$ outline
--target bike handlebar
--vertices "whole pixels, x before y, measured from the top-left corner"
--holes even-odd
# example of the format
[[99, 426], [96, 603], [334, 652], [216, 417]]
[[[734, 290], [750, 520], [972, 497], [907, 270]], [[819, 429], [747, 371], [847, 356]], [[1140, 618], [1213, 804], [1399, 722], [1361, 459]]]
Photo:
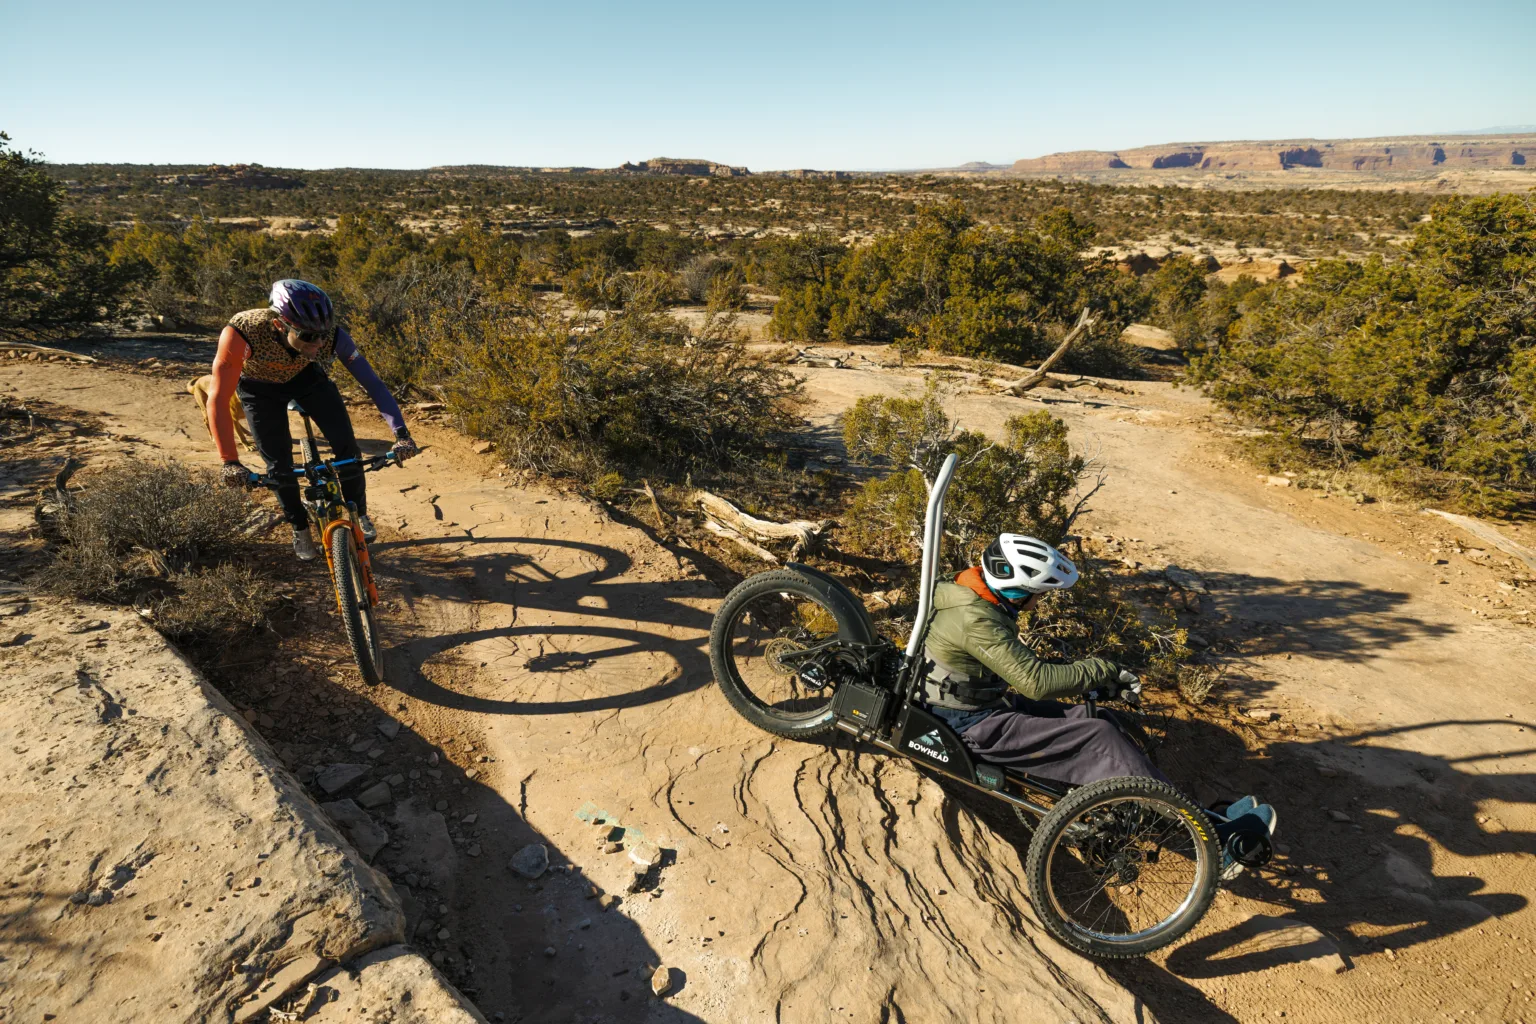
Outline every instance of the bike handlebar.
[[[389, 465], [398, 465], [399, 461], [395, 452], [391, 451], [384, 454], [364, 459], [354, 457], [338, 461], [316, 463], [300, 467], [291, 467], [289, 472], [293, 478], [312, 477], [315, 471], [322, 469], [334, 469], [350, 465], [361, 464], [364, 472], [374, 471]], [[251, 473], [248, 480], [249, 486], [275, 488], [283, 486], [292, 481], [276, 479], [273, 475]]]

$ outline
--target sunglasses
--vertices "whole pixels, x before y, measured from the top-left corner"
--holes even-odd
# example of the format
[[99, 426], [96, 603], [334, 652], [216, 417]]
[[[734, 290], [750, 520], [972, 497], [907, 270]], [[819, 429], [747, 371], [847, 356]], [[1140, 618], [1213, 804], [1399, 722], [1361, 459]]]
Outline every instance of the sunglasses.
[[300, 330], [285, 320], [281, 321], [288, 330], [295, 335], [299, 342], [305, 344], [313, 344], [324, 339], [327, 332], [315, 331], [308, 331]]

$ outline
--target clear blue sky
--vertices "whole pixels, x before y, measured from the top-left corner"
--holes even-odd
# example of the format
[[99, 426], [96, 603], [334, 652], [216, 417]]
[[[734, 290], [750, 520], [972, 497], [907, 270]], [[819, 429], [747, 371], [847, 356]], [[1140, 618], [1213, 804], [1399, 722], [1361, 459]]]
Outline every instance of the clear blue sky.
[[291, 167], [414, 167], [459, 163], [608, 166], [658, 155], [701, 157], [753, 167], [908, 168], [1175, 141], [1399, 134], [1536, 123], [1536, 0], [1215, 3], [1148, 2], [804, 2], [552, 0], [537, 4], [472, 0], [253, 3], [98, 0], [0, 0], [0, 130], [55, 161], [252, 162]]

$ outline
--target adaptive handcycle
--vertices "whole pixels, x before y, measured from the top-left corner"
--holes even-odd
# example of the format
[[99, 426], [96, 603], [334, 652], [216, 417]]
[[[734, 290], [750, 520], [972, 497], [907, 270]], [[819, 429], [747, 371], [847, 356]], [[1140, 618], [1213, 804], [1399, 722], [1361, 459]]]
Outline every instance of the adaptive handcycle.
[[[945, 499], [957, 460], [950, 454], [931, 488], [926, 514], [915, 625], [904, 649], [879, 635], [863, 603], [833, 576], [800, 563], [751, 576], [732, 590], [715, 614], [710, 640], [711, 667], [724, 696], [744, 718], [775, 735], [806, 740], [838, 730], [1009, 805], [1033, 827], [1026, 858], [1027, 887], [1038, 915], [1053, 935], [1079, 952], [1101, 959], [1140, 957], [1180, 939], [1199, 921], [1211, 904], [1223, 870], [1223, 851], [1243, 865], [1257, 868], [1272, 855], [1267, 831], [1203, 808], [1170, 784], [1149, 778], [1123, 776], [1074, 787], [1011, 767], [978, 761], [951, 727], [928, 710], [921, 700], [921, 680], [930, 668], [922, 653], [939, 567]], [[1108, 716], [1140, 745], [1146, 736], [1118, 715]]]

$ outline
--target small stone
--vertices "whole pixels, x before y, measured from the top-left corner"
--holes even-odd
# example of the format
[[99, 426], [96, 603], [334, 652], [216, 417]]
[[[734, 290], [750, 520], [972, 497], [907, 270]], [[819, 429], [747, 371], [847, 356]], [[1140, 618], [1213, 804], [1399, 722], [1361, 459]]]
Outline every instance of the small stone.
[[349, 749], [354, 753], [361, 753], [367, 751], [373, 746], [373, 742], [372, 738], [366, 737], [361, 740], [351, 744]]
[[381, 806], [390, 802], [393, 797], [388, 783], [382, 781], [365, 790], [357, 797], [357, 803], [361, 806], [367, 808], [373, 808]]
[[361, 764], [339, 763], [320, 768], [316, 775], [316, 784], [328, 795], [332, 795], [346, 788], [368, 773], [370, 767]]
[[452, 936], [448, 928], [441, 928], [436, 934], [437, 939], [441, 941], [446, 941]]
[[449, 805], [447, 800], [437, 800], [434, 805], [434, 809], [439, 812], [447, 811]]
[[1389, 947], [1385, 947], [1383, 952], [1387, 959], [1394, 962], [1397, 958], [1396, 951]]
[[623, 849], [622, 844], [614, 841], [608, 841], [603, 844], [602, 851], [606, 854], [613, 854], [619, 852]]
[[481, 844], [475, 843], [469, 846], [466, 850], [467, 855], [471, 857], [479, 857], [482, 852]]
[[465, 771], [465, 777], [470, 780], [475, 779], [479, 773], [477, 769], [473, 768], [470, 768]]
[[391, 719], [383, 719], [377, 723], [377, 731], [389, 740], [393, 740], [399, 733], [401, 725], [397, 720]]
[[647, 869], [655, 867], [662, 862], [662, 852], [655, 844], [648, 842], [642, 842], [629, 848], [629, 858], [637, 865]]
[[658, 966], [652, 976], [651, 981], [652, 992], [658, 997], [663, 996], [670, 992], [672, 987], [671, 972], [667, 966]]
[[557, 954], [557, 950], [552, 946], [546, 946], [543, 951], [544, 955], [547, 957], [554, 958]]
[[598, 897], [598, 904], [601, 910], [605, 912], [621, 904], [622, 899], [618, 894], [606, 893]]
[[1263, 480], [1267, 486], [1290, 487], [1295, 483], [1292, 479], [1282, 476], [1268, 476]]
[[1187, 637], [1190, 644], [1197, 648], [1208, 648], [1211, 642], [1201, 634], [1193, 632], [1188, 632]]
[[397, 773], [390, 776], [385, 780], [390, 786], [395, 787], [402, 786], [406, 780], [404, 775]]
[[1337, 770], [1333, 768], [1325, 766], [1319, 766], [1316, 770], [1318, 775], [1324, 778], [1336, 778], [1339, 774]]
[[472, 825], [476, 823], [478, 816], [476, 813], [472, 813], [465, 816], [461, 819], [461, 824], [468, 825]]
[[582, 930], [586, 930], [590, 928], [592, 923], [590, 918], [583, 918], [577, 925], [578, 929]]
[[494, 446], [491, 441], [484, 440], [476, 442], [471, 449], [477, 454], [485, 454], [490, 452]]
[[1337, 823], [1352, 823], [1352, 818], [1346, 813], [1339, 810], [1329, 810], [1328, 815], [1331, 820]]
[[421, 774], [420, 770], [412, 770], [408, 773], [408, 777], [412, 780], [418, 780], [421, 778]]
[[441, 761], [439, 755], [436, 750], [430, 752], [427, 759], [427, 764], [435, 766]]
[[1281, 717], [1279, 712], [1269, 709], [1249, 709], [1245, 713], [1249, 718], [1265, 722], [1271, 722], [1277, 720]]
[[80, 634], [109, 628], [109, 624], [100, 618], [70, 623], [64, 627], [64, 632], [72, 634]]
[[114, 896], [110, 890], [100, 889], [90, 893], [85, 901], [87, 905], [94, 907], [99, 907], [111, 901]]
[[535, 843], [523, 847], [514, 854], [509, 865], [510, 870], [525, 878], [532, 880], [541, 877], [549, 868], [548, 848], [543, 844]]

